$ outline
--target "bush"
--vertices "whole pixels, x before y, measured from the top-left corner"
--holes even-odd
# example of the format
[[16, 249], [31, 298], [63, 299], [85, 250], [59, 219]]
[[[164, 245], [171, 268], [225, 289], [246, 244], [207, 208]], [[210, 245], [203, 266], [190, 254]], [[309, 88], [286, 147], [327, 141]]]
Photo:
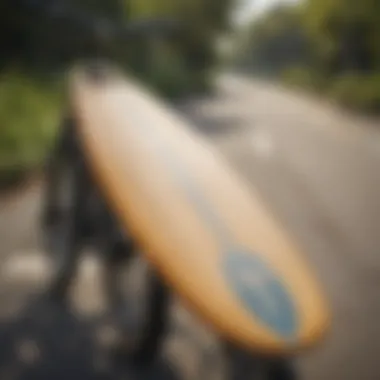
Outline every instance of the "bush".
[[164, 46], [160, 46], [160, 48], [155, 50], [150, 63], [150, 71], [146, 77], [145, 80], [161, 94], [166, 97], [172, 98], [175, 97], [180, 96], [187, 91], [191, 83], [190, 73], [180, 56], [170, 49], [165, 48]]
[[336, 79], [330, 91], [330, 95], [331, 99], [352, 110], [357, 111], [374, 114], [380, 113], [380, 74], [367, 76], [352, 74], [347, 74]]
[[320, 92], [324, 91], [326, 86], [326, 82], [323, 77], [311, 69], [304, 67], [298, 66], [300, 67], [291, 67], [283, 71], [281, 78], [283, 82], [291, 86], [302, 88], [313, 91]]
[[0, 78], [0, 184], [4, 185], [17, 179], [26, 173], [36, 168], [41, 164], [54, 137], [59, 115], [59, 93], [49, 86], [38, 83], [16, 73], [8, 73]]
[[209, 72], [192, 69], [184, 59], [181, 53], [162, 44], [153, 51], [150, 62], [150, 72], [141, 74], [141, 79], [156, 90], [162, 95], [171, 99], [194, 93], [211, 91], [212, 83], [212, 79]]

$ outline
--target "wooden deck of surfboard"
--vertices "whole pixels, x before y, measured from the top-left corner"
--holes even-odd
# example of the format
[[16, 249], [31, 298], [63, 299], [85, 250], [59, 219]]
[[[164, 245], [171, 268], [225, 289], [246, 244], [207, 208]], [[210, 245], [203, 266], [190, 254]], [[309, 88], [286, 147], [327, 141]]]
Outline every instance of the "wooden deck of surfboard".
[[152, 95], [129, 80], [117, 75], [100, 82], [89, 79], [84, 71], [78, 70], [72, 74], [71, 87], [75, 115], [88, 159], [100, 184], [125, 228], [130, 231], [150, 262], [157, 268], [164, 278], [198, 315], [221, 335], [255, 351], [276, 354], [292, 353], [316, 344], [325, 334], [329, 321], [328, 308], [317, 284], [296, 246], [278, 225], [257, 194], [253, 193], [216, 151], [197, 135], [187, 123], [161, 103]]

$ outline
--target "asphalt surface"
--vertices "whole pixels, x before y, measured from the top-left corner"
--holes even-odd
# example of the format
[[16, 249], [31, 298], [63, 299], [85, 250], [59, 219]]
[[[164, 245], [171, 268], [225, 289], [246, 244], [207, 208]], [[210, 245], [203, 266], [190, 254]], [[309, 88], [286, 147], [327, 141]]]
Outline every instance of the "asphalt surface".
[[[257, 190], [271, 211], [276, 214], [283, 226], [298, 242], [322, 283], [331, 305], [334, 323], [327, 339], [316, 349], [300, 357], [298, 364], [302, 380], [376, 380], [380, 378], [380, 221], [380, 122], [365, 120], [337, 111], [334, 107], [271, 85], [237, 76], [221, 76], [218, 93], [213, 97], [191, 101], [180, 107], [199, 130], [221, 150], [253, 188]], [[99, 280], [100, 265], [90, 257], [83, 263], [79, 278], [73, 290], [73, 308], [69, 310], [44, 302], [39, 295], [43, 290], [49, 271], [46, 255], [41, 252], [37, 219], [42, 198], [41, 185], [38, 181], [25, 190], [0, 199], [0, 254], [1, 258], [0, 297], [0, 379], [122, 379], [142, 378], [141, 374], [132, 373], [125, 365], [110, 359], [101, 331], [105, 327], [94, 318], [104, 309]], [[173, 308], [173, 328], [163, 359], [148, 377], [156, 379], [223, 379], [223, 357], [217, 352], [215, 338], [175, 301]]]

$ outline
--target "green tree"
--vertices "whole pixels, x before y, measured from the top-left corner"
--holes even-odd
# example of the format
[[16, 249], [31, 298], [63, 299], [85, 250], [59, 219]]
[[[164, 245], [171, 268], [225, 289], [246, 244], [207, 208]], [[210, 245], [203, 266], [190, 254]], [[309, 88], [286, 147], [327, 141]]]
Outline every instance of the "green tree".
[[335, 74], [343, 72], [352, 71], [367, 73], [379, 68], [379, 45], [378, 43], [380, 35], [380, 3], [375, 0], [309, 0], [305, 3], [304, 12], [306, 29], [315, 45], [319, 65], [328, 72]]
[[250, 25], [245, 37], [245, 41], [241, 48], [243, 52], [243, 59], [248, 65], [268, 71], [272, 73], [277, 73], [290, 66], [296, 64], [306, 64], [310, 59], [309, 42], [303, 27], [302, 14], [298, 6], [277, 6], [271, 10], [258, 20], [256, 20]]

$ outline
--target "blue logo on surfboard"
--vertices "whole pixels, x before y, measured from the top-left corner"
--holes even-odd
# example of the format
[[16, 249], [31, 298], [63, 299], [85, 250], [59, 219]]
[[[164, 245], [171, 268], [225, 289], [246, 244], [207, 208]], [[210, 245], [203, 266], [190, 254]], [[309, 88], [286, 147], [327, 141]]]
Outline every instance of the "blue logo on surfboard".
[[262, 321], [262, 323], [287, 340], [293, 339], [297, 332], [297, 317], [295, 308], [291, 298], [281, 282], [265, 263], [256, 256], [242, 251], [230, 251], [226, 253], [224, 260], [224, 268], [228, 281], [243, 303], [248, 309]]

